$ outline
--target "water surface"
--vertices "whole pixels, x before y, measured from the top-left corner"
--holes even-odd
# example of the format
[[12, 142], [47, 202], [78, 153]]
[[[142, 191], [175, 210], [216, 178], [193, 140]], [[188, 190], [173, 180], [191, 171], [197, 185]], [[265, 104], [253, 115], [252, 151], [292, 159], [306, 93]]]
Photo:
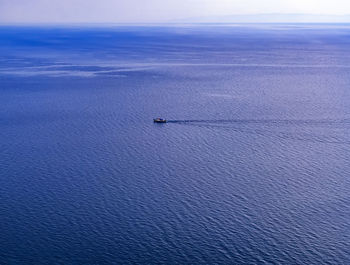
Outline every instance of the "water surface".
[[[350, 264], [350, 258], [350, 132], [350, 27], [346, 25], [253, 25], [208, 26], [75, 28], [43, 27], [2, 27], [0, 33], [0, 226], [1, 264]], [[159, 116], [169, 119], [168, 124], [153, 124], [152, 119]]]

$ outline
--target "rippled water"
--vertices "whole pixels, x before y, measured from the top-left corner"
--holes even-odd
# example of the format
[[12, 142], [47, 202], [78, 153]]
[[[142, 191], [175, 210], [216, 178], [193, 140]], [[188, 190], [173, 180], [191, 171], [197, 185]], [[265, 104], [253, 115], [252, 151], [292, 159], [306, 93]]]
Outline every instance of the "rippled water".
[[[2, 27], [0, 33], [0, 228], [0, 264], [350, 264], [350, 52], [350, 27], [346, 25], [289, 25], [180, 27], [118, 27], [82, 29], [74, 28], [34, 28]], [[169, 119], [168, 124], [153, 124], [152, 119], [159, 116]]]

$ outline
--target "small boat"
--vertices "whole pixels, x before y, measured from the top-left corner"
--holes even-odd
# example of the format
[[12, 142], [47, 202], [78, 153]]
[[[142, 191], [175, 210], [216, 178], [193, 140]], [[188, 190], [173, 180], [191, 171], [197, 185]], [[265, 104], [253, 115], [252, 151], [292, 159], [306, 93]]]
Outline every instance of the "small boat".
[[159, 118], [155, 118], [154, 120], [153, 118], [154, 123], [165, 123], [168, 121], [165, 119]]

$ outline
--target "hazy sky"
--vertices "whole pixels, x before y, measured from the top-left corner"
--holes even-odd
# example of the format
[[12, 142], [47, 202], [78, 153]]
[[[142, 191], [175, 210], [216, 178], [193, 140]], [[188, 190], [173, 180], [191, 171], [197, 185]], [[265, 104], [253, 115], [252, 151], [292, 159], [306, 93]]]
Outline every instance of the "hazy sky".
[[332, 14], [337, 15], [346, 14], [350, 14], [350, 0], [0, 0], [0, 23], [32, 23], [45, 22], [54, 23], [85, 22], [109, 22], [113, 23], [126, 22], [126, 23], [133, 22], [137, 23], [141, 22], [170, 22], [183, 19], [195, 17], [222, 16], [236, 14], [279, 13], [298, 13], [321, 14]]

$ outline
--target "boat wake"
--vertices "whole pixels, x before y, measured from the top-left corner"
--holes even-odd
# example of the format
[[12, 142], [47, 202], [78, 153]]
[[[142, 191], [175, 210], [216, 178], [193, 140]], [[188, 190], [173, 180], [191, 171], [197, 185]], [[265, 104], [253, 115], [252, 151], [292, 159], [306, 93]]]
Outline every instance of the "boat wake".
[[167, 120], [168, 123], [192, 124], [199, 124], [197, 123], [206, 124], [270, 124], [283, 125], [281, 124], [290, 125], [335, 125], [350, 124], [350, 119], [318, 119], [320, 120], [310, 119], [226, 119], [206, 120]]
[[[258, 135], [263, 136], [276, 137], [284, 139], [300, 140], [302, 141], [328, 143], [333, 144], [350, 144], [350, 140], [347, 133], [350, 128], [350, 119], [300, 119], [301, 120], [293, 119], [220, 119], [216, 120], [169, 120], [166, 122], [211, 129], [229, 130], [241, 133]], [[325, 127], [327, 132], [331, 132], [331, 134], [325, 135]]]

